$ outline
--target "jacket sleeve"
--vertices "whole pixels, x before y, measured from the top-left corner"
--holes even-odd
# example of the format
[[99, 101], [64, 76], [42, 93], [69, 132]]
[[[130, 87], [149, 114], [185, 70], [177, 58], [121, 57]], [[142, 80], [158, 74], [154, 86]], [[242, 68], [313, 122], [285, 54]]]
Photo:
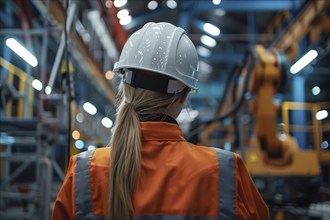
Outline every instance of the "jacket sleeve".
[[54, 206], [52, 216], [52, 220], [64, 220], [74, 219], [75, 208], [74, 189], [74, 179], [76, 163], [76, 158], [75, 156], [70, 159], [69, 167], [68, 165], [68, 167], [66, 176], [61, 188], [57, 196]]
[[237, 204], [236, 210], [237, 212], [237, 219], [242, 219], [265, 220], [269, 220], [269, 212], [268, 207], [265, 203], [254, 183], [244, 163], [240, 157], [236, 154], [236, 176]]

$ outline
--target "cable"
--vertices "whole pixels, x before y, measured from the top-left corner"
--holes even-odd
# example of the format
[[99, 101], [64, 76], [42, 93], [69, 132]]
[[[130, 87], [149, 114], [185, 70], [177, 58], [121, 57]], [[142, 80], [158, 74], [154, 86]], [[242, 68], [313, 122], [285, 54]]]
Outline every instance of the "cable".
[[190, 134], [185, 138], [189, 141], [193, 136], [199, 132], [201, 128], [200, 127], [209, 125], [214, 122], [221, 121], [225, 119], [231, 115], [237, 112], [237, 111], [241, 106], [244, 100], [244, 96], [247, 90], [252, 72], [253, 69], [257, 61], [257, 57], [254, 52], [250, 50], [246, 54], [243, 64], [246, 64], [242, 66], [246, 66], [247, 64], [248, 55], [251, 54], [254, 59], [252, 59], [251, 63], [248, 68], [245, 80], [243, 86], [243, 90], [241, 95], [239, 99], [231, 109], [225, 114], [221, 116], [209, 120], [203, 121], [197, 124], [191, 129]]
[[65, 10], [64, 25], [64, 35], [65, 45], [64, 49], [66, 64], [66, 72], [67, 70], [66, 77], [67, 94], [68, 114], [68, 130], [67, 139], [66, 158], [66, 164], [68, 165], [70, 160], [70, 156], [71, 136], [71, 91], [70, 80], [69, 61], [68, 42], [67, 23], [67, 15], [69, 4], [69, 0], [66, 0]]
[[218, 114], [220, 112], [221, 112], [224, 101], [225, 102], [227, 95], [229, 91], [230, 85], [235, 81], [233, 81], [238, 73], [240, 73], [241, 65], [236, 63], [229, 75], [227, 79], [225, 84], [224, 93], [221, 98], [218, 105], [216, 112]]

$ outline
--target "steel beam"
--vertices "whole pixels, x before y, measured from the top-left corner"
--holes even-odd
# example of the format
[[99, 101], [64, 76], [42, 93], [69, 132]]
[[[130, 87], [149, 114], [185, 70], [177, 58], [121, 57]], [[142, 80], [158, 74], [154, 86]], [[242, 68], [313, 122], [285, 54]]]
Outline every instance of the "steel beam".
[[292, 44], [293, 43], [295, 43], [308, 33], [309, 29], [312, 25], [312, 23], [316, 17], [318, 17], [323, 10], [328, 6], [329, 6], [329, 1], [325, 1], [321, 0], [319, 1], [309, 1], [309, 3], [299, 14], [289, 26], [287, 29], [282, 32], [278, 38], [274, 40], [270, 46], [271, 47], [275, 47], [279, 48], [284, 51], [288, 49]]
[[[75, 44], [76, 48], [79, 52], [84, 58], [85, 62], [89, 68], [90, 71], [88, 71], [93, 79], [96, 80], [104, 95], [112, 104], [116, 103], [116, 97], [114, 88], [107, 82], [103, 75], [103, 73], [101, 67], [94, 59], [90, 54], [88, 46], [86, 45], [80, 35], [76, 35], [76, 40]], [[52, 0], [51, 3], [50, 10], [50, 14], [59, 24], [63, 25], [64, 21], [64, 10], [60, 2], [56, 0]], [[45, 4], [45, 0], [41, 0], [44, 4]]]
[[[40, 80], [42, 83], [42, 85], [45, 85], [45, 78], [47, 67], [47, 50], [49, 37], [48, 34], [48, 23], [49, 15], [50, 1], [52, 0], [46, 0], [46, 9], [44, 13], [42, 14], [44, 18], [43, 24], [42, 41], [41, 57], [40, 72]], [[43, 105], [42, 101], [38, 104], [41, 105]], [[39, 109], [42, 109], [41, 106], [40, 107]]]
[[8, 28], [10, 29], [1, 29], [0, 31], [0, 35], [42, 35], [43, 31], [43, 29], [32, 29], [28, 30], [16, 29], [12, 29]]
[[[65, 45], [65, 39], [64, 32], [63, 30], [61, 37], [60, 43], [58, 48], [54, 63], [53, 62], [53, 67], [51, 71], [50, 78], [48, 84], [48, 86], [52, 89], [54, 85], [55, 80], [58, 73], [59, 67], [60, 67], [64, 51]], [[72, 23], [76, 13], [77, 6], [76, 2], [73, 1], [70, 6], [69, 9], [67, 21], [66, 31], [69, 33], [71, 28]]]
[[244, 54], [242, 53], [231, 53], [225, 52], [227, 53], [221, 53], [213, 54], [210, 56], [209, 57], [199, 56], [199, 58], [201, 61], [214, 62], [219, 62], [234, 63], [242, 61], [244, 57]]
[[199, 4], [197, 8], [198, 11], [203, 12], [213, 10], [217, 8], [219, 8], [223, 9], [227, 11], [245, 11], [243, 12], [252, 11], [276, 11], [289, 10], [296, 9], [300, 7], [300, 4], [297, 4], [297, 2], [290, 0], [238, 0], [232, 1], [228, 0], [226, 1], [222, 1], [219, 5], [215, 5], [210, 1], [203, 1], [199, 2]]

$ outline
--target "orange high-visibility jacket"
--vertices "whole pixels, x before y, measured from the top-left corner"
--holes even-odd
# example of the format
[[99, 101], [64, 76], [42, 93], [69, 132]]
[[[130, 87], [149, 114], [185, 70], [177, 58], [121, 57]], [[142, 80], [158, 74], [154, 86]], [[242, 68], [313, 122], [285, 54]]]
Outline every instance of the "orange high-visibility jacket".
[[[242, 160], [237, 154], [227, 151], [214, 148], [193, 145], [184, 139], [181, 129], [177, 124], [164, 122], [141, 122], [142, 142], [142, 155], [140, 179], [136, 190], [132, 198], [134, 213], [132, 219], [143, 220], [159, 219], [164, 220], [176, 220], [191, 219], [195, 220], [232, 219], [242, 219], [265, 220], [269, 219], [269, 210], [259, 193]], [[87, 151], [72, 157], [65, 180], [58, 194], [53, 211], [52, 220], [73, 219], [109, 219], [108, 205], [109, 181], [110, 148], [102, 148], [91, 151]]]

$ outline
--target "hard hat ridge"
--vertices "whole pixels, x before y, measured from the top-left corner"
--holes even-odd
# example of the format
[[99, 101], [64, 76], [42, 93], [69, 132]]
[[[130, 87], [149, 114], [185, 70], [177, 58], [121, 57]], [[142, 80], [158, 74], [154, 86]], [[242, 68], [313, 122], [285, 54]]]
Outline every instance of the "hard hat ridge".
[[[121, 73], [125, 72], [125, 70], [143, 70], [166, 76], [179, 81], [193, 90], [198, 90], [197, 86], [198, 58], [196, 48], [188, 37], [183, 29], [166, 22], [155, 23], [151, 22], [146, 24], [139, 30], [132, 34], [126, 43], [124, 47], [119, 60], [115, 65], [114, 72]], [[172, 88], [167, 91], [179, 91], [176, 88]], [[183, 86], [176, 83], [177, 86], [181, 88]], [[139, 87], [136, 83], [135, 87]]]

